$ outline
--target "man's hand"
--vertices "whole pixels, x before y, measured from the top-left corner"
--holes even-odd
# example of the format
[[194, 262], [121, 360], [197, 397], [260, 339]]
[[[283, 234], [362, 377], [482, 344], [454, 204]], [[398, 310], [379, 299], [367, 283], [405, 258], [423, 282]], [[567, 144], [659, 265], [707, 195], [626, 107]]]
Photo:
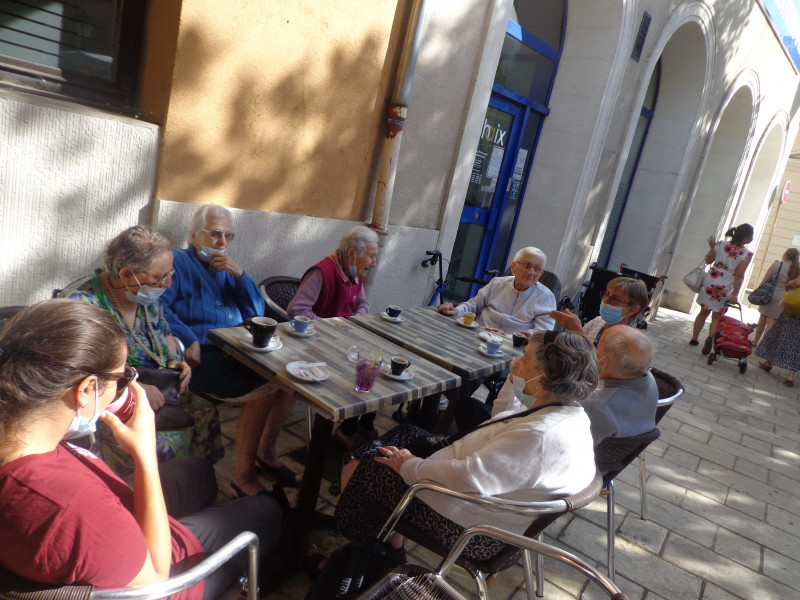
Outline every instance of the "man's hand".
[[449, 316], [453, 316], [458, 314], [457, 310], [452, 303], [446, 302], [440, 305], [438, 309], [440, 313]]
[[234, 278], [239, 279], [244, 273], [244, 271], [229, 255], [218, 252], [209, 253], [209, 261], [210, 269], [214, 271], [226, 271], [231, 274]]
[[560, 326], [567, 330], [582, 333], [583, 329], [579, 317], [571, 312], [566, 308], [563, 312], [555, 310], [548, 313], [556, 322]]
[[199, 341], [195, 341], [186, 349], [185, 353], [186, 363], [192, 368], [193, 368], [199, 365], [201, 361], [201, 353], [200, 348]]

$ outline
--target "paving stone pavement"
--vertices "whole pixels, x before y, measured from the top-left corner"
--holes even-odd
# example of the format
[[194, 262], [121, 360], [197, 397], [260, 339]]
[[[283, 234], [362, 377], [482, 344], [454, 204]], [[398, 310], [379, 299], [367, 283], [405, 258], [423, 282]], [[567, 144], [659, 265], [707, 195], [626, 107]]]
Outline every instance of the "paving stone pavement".
[[[638, 470], [635, 463], [619, 476], [616, 489], [616, 584], [633, 600], [781, 600], [800, 599], [800, 388], [781, 385], [786, 374], [776, 367], [770, 374], [759, 369], [754, 354], [744, 375], [733, 360], [719, 360], [709, 366], [697, 347], [689, 347], [692, 317], [662, 308], [647, 330], [656, 350], [653, 365], [681, 379], [687, 391], [660, 422], [661, 438], [647, 449], [647, 520], [641, 520]], [[545, 539], [573, 553], [605, 572], [606, 555], [605, 500], [601, 499], [574, 514], [560, 519], [547, 530]], [[545, 561], [545, 598], [554, 600], [602, 598], [600, 591], [576, 573], [551, 561]], [[301, 471], [305, 455], [305, 410], [298, 404], [279, 442], [279, 452], [290, 466]], [[233, 465], [236, 406], [224, 405], [221, 411], [228, 449], [226, 457], [216, 465], [222, 500], [227, 499]], [[496, 576], [489, 593], [492, 600], [520, 600], [527, 598], [522, 568], [518, 565]], [[307, 574], [301, 572], [266, 598], [303, 600], [312, 583]], [[408, 561], [433, 569], [439, 563], [437, 557], [407, 541]], [[447, 579], [467, 598], [478, 598], [471, 578], [457, 568]], [[322, 553], [328, 554], [342, 542], [334, 531], [324, 530], [313, 533], [313, 541]], [[323, 482], [319, 509], [331, 515], [336, 499], [328, 493], [328, 480]], [[385, 412], [375, 421], [380, 431], [386, 431], [395, 424]], [[341, 452], [332, 447], [328, 473], [336, 469]], [[744, 320], [754, 323], [758, 314], [748, 310]], [[296, 491], [289, 490], [291, 502], [296, 501]]]

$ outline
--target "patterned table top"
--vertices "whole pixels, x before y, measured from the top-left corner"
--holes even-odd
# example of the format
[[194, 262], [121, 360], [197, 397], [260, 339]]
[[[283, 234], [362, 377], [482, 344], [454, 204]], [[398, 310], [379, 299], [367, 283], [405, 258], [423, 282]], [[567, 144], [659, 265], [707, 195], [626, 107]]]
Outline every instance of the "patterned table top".
[[[301, 338], [287, 334], [288, 323], [280, 323], [276, 332], [284, 347], [269, 353], [255, 351], [251, 345], [252, 337], [243, 327], [236, 327], [210, 330], [207, 335], [209, 340], [267, 379], [276, 383], [307, 403], [322, 416], [335, 422], [443, 391], [459, 387], [461, 383], [459, 376], [418, 356], [409, 355], [409, 351], [345, 319], [331, 318], [314, 321], [315, 335]], [[388, 361], [391, 356], [402, 355], [410, 360], [413, 378], [402, 381], [392, 380], [380, 373], [370, 393], [354, 392], [355, 364], [347, 358], [347, 349], [354, 345], [360, 348], [376, 351], [382, 349], [381, 357]], [[294, 361], [325, 362], [331, 376], [323, 382], [304, 382], [287, 373], [286, 365]]]
[[479, 325], [471, 329], [457, 325], [456, 318], [440, 314], [435, 307], [419, 307], [403, 310], [401, 316], [405, 320], [400, 323], [388, 321], [378, 314], [361, 315], [350, 317], [351, 321], [387, 339], [428, 360], [457, 374], [467, 380], [480, 379], [508, 367], [512, 359], [522, 356], [522, 348], [514, 347], [510, 339], [504, 338], [501, 348], [504, 357], [486, 357], [479, 352], [478, 347], [482, 340], [477, 335], [484, 330]]

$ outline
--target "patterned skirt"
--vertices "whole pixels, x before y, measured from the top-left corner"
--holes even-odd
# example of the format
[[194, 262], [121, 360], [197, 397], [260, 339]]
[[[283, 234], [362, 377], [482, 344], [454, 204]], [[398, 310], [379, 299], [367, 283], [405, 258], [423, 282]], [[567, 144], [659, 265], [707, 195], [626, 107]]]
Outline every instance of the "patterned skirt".
[[756, 350], [756, 355], [769, 361], [775, 366], [792, 371], [800, 370], [800, 316], [791, 316], [783, 312], [770, 329], [765, 333]]
[[[411, 441], [431, 435], [427, 431], [412, 425], [400, 425], [371, 443], [355, 449], [351, 456], [360, 462], [344, 490], [335, 510], [335, 516], [338, 528], [343, 536], [353, 541], [366, 541], [375, 539], [390, 512], [400, 500], [409, 487], [400, 476], [388, 466], [374, 461], [379, 446], [394, 446], [404, 449]], [[404, 513], [403, 519], [424, 532], [446, 548], [451, 547], [463, 531], [463, 527], [441, 515], [421, 500], [415, 498]], [[505, 546], [502, 542], [486, 536], [475, 536], [468, 544], [465, 551], [466, 556], [475, 560], [486, 560], [496, 555]], [[338, 491], [338, 480], [330, 489]]]

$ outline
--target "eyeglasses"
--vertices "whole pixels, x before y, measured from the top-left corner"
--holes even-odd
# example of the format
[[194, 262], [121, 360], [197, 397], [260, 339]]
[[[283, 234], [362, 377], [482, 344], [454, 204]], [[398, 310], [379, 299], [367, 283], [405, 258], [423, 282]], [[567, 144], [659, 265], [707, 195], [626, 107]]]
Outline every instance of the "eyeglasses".
[[235, 237], [235, 233], [231, 232], [224, 232], [218, 229], [210, 230], [203, 228], [202, 227], [202, 231], [208, 234], [212, 238], [216, 240], [223, 238], [228, 242], [232, 241]]
[[544, 271], [544, 267], [539, 264], [530, 262], [519, 262], [515, 263], [524, 269], [527, 270], [533, 269], [535, 273], [540, 273]]
[[112, 402], [120, 398], [125, 390], [138, 378], [138, 373], [134, 367], [128, 366], [124, 372], [120, 373], [96, 373], [95, 376], [110, 379], [116, 379], [116, 392]]
[[603, 295], [602, 299], [611, 302], [616, 303], [615, 306], [620, 304], [630, 306], [631, 302], [628, 300], [617, 297], [612, 296], [612, 292], [610, 290], [606, 290]]
[[[175, 273], [175, 269], [172, 269], [165, 275], [156, 281], [151, 283], [145, 285], [160, 287], [167, 283], [167, 282]], [[146, 271], [143, 273], [147, 273]]]

